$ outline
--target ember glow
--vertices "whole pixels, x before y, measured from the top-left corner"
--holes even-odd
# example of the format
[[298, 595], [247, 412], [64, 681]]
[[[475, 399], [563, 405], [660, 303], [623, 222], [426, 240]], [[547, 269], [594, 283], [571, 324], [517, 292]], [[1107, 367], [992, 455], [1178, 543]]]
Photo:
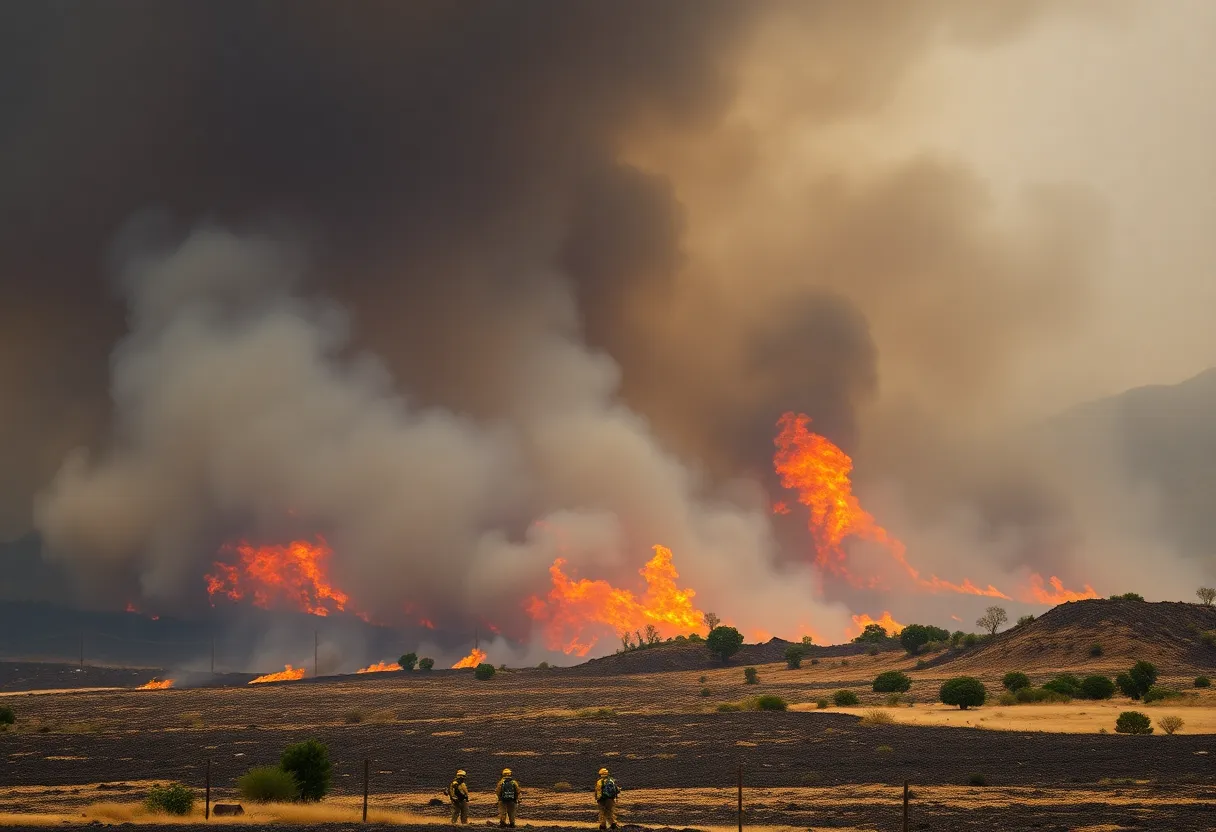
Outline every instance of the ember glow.
[[475, 647], [470, 654], [462, 659], [452, 666], [452, 669], [476, 668], [480, 664], [487, 658], [487, 653]]
[[174, 684], [174, 680], [170, 679], [165, 680], [153, 680], [135, 688], [138, 690], [162, 690], [172, 688]]
[[889, 611], [885, 611], [878, 619], [871, 618], [868, 614], [852, 615], [854, 625], [852, 629], [846, 631], [846, 638], [851, 639], [861, 634], [867, 625], [878, 624], [891, 636], [897, 635], [904, 629], [903, 625], [893, 619]]
[[345, 610], [349, 600], [347, 595], [332, 585], [328, 577], [328, 563], [333, 551], [319, 534], [315, 543], [299, 540], [283, 545], [254, 546], [244, 541], [227, 545], [221, 551], [222, 560], [214, 563], [215, 572], [205, 576], [209, 595], [226, 597], [234, 602], [249, 598], [254, 605], [264, 608], [282, 605], [320, 616]]
[[533, 596], [524, 607], [533, 619], [543, 623], [548, 647], [584, 657], [606, 633], [639, 632], [653, 625], [663, 637], [704, 629], [704, 614], [693, 605], [694, 590], [677, 588], [676, 580], [679, 576], [672, 563], [672, 552], [664, 546], [654, 546], [655, 554], [640, 571], [648, 588], [639, 600], [630, 590], [615, 588], [605, 580], [571, 579], [563, 570], [566, 561], [559, 557], [550, 568], [552, 588], [545, 600]]
[[1097, 598], [1099, 597], [1095, 590], [1087, 584], [1081, 592], [1066, 589], [1060, 579], [1055, 576], [1051, 576], [1048, 582], [1050, 588], [1044, 585], [1044, 580], [1040, 574], [1031, 574], [1030, 584], [1023, 596], [1024, 601], [1053, 605], [1073, 601]]
[[[907, 561], [903, 544], [878, 524], [873, 516], [863, 509], [853, 492], [850, 476], [853, 466], [851, 458], [831, 441], [809, 430], [810, 418], [802, 414], [787, 412], [779, 419], [774, 465], [783, 487], [798, 492], [798, 501], [809, 508], [810, 514], [808, 525], [815, 547], [814, 562], [821, 570], [841, 578], [858, 587], [876, 588], [884, 585], [883, 575], [858, 575], [849, 568], [845, 542], [849, 537], [876, 543], [886, 550], [917, 587], [933, 592], [952, 592], [1008, 599], [1009, 597], [991, 585], [980, 587], [965, 579], [960, 583], [949, 582], [932, 575], [925, 577]], [[778, 503], [773, 509], [778, 513], [789, 512], [786, 503]]]
[[398, 662], [380, 662], [356, 671], [357, 674], [375, 673], [384, 672], [393, 672], [403, 670]]
[[302, 679], [305, 674], [305, 668], [294, 668], [288, 663], [283, 671], [258, 677], [250, 681], [248, 685], [282, 681], [292, 681]]

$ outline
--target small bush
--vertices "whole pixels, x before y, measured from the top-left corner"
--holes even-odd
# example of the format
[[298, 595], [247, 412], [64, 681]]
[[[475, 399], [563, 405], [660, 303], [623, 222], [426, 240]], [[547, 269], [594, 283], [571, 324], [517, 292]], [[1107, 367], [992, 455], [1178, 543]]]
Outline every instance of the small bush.
[[894, 724], [895, 720], [889, 712], [879, 709], [869, 709], [861, 717], [860, 723], [866, 725], [887, 725]]
[[1141, 696], [1148, 692], [1151, 687], [1154, 686], [1158, 678], [1158, 671], [1154, 665], [1146, 661], [1137, 661], [1135, 665], [1128, 671], [1128, 675], [1135, 684]]
[[888, 745], [879, 745], [875, 750], [880, 753], [888, 753], [893, 751], [892, 747]]
[[1101, 644], [1096, 643], [1091, 646], [1089, 651], [1089, 655], [1094, 658], [1101, 657], [1104, 653], [1103, 646], [1102, 648]]
[[825, 709], [829, 708], [829, 700], [825, 698], [822, 698], [817, 701], [816, 705], [817, 709]]
[[1158, 701], [1180, 697], [1182, 695], [1179, 691], [1154, 685], [1143, 695], [1142, 700], [1146, 704]]
[[998, 702], [1000, 705], [1007, 706], [1017, 705], [1019, 701], [1015, 693], [1007, 691], [1000, 695]]
[[[1209, 677], [1205, 676], [1198, 676], [1194, 681], [1194, 687], [1199, 688], [1207, 688], [1211, 686], [1211, 681]], [[0, 721], [2, 721], [2, 717], [0, 717]]]
[[922, 669], [927, 667], [927, 663], [922, 659], [918, 659], [915, 666], [915, 669]]
[[897, 707], [903, 702], [904, 698], [902, 694], [898, 693], [891, 693], [885, 699], [885, 704], [889, 707]]
[[792, 645], [785, 650], [784, 655], [788, 669], [800, 669], [803, 656], [803, 650], [802, 646]]
[[962, 641], [964, 648], [973, 648], [979, 641], [979, 637], [974, 633], [968, 633], [963, 637]]
[[880, 651], [878, 647], [874, 646], [869, 648], [867, 652], [868, 656], [878, 656]]
[[1149, 717], [1138, 711], [1128, 711], [1120, 714], [1117, 719], [1115, 729], [1117, 733], [1139, 735], [1152, 734], [1153, 730]]
[[538, 664], [537, 669], [540, 670], [547, 670], [551, 668], [550, 663], [543, 661]]
[[328, 756], [327, 746], [314, 739], [288, 746], [282, 754], [280, 766], [284, 771], [292, 774], [299, 785], [300, 798], [305, 801], [319, 801], [325, 796], [329, 788], [332, 766]]
[[968, 779], [968, 785], [975, 787], [983, 787], [988, 785], [988, 781], [985, 775], [976, 773], [969, 776]]
[[1033, 614], [1024, 615], [1018, 618], [1016, 626], [1024, 626], [1031, 623], [1035, 620], [1035, 616]]
[[398, 663], [404, 670], [409, 671], [414, 670], [418, 660], [417, 654], [412, 652], [400, 656]]
[[753, 667], [748, 667], [744, 669], [745, 684], [753, 685], [758, 683], [757, 669]]
[[1141, 693], [1137, 685], [1128, 673], [1122, 673], [1117, 675], [1115, 682], [1121, 693], [1131, 699], [1136, 700], [1140, 699]]
[[784, 711], [788, 709], [788, 704], [785, 700], [778, 696], [770, 694], [755, 697], [753, 704], [753, 709], [761, 711]]
[[1080, 689], [1085, 698], [1093, 700], [1104, 700], [1112, 698], [1115, 691], [1115, 684], [1109, 677], [1098, 675], [1091, 675], [1082, 680]]
[[834, 703], [837, 707], [851, 707], [859, 704], [859, 698], [855, 693], [849, 690], [838, 690], [833, 694], [832, 699]]
[[939, 690], [939, 698], [946, 705], [956, 705], [963, 710], [973, 706], [982, 706], [986, 699], [986, 688], [979, 680], [972, 677], [958, 677], [945, 681]]
[[429, 671], [433, 669], [434, 665], [434, 660], [429, 657], [424, 657], [419, 660], [418, 665], [419, 669], [425, 671]]
[[1184, 724], [1183, 718], [1173, 715], [1166, 715], [1161, 717], [1157, 721], [1157, 725], [1168, 735], [1172, 735], [1182, 728]]
[[1203, 644], [1207, 646], [1216, 646], [1216, 630], [1202, 632], [1200, 637]]
[[817, 658], [812, 658], [809, 663], [813, 666], [818, 665], [821, 661]]
[[152, 787], [144, 805], [149, 812], [159, 814], [182, 815], [188, 815], [192, 812], [195, 801], [195, 796], [193, 791], [179, 782], [166, 786], [157, 785]]
[[1034, 703], [1067, 703], [1071, 701], [1071, 697], [1046, 688], [1023, 688], [1013, 693], [1018, 702], [1023, 704]]
[[1005, 689], [1011, 692], [1015, 692], [1021, 689], [1031, 687], [1031, 681], [1025, 673], [1015, 671], [1007, 673], [1002, 680], [1002, 684]]
[[1080, 683], [1076, 676], [1066, 673], [1058, 676], [1054, 679], [1042, 685], [1045, 689], [1071, 697], [1076, 698], [1082, 695]]
[[873, 691], [883, 693], [901, 693], [906, 692], [910, 689], [912, 682], [907, 675], [899, 671], [888, 671], [878, 675], [873, 682]]
[[1111, 596], [1111, 600], [1117, 600], [1138, 601], [1142, 602], [1145, 600], [1143, 596], [1137, 593], [1130, 592]]
[[11, 707], [7, 706], [0, 706], [0, 725], [11, 725], [15, 724], [16, 718], [15, 713]]
[[496, 671], [493, 665], [486, 663], [482, 663], [477, 665], [474, 671], [475, 678], [480, 681], [485, 681], [490, 679], [495, 675]]
[[847, 659], [843, 659], [839, 662], [841, 667], [845, 667], [849, 666], [849, 660]]
[[562, 792], [569, 792], [574, 790], [574, 788], [569, 782], [563, 781], [559, 781], [553, 785], [553, 791]]
[[743, 706], [737, 703], [724, 702], [719, 704], [716, 709], [719, 712], [740, 712], [743, 710]]
[[344, 722], [347, 724], [358, 724], [364, 722], [366, 717], [363, 711], [356, 709], [345, 712], [344, 717]]
[[300, 790], [299, 785], [294, 775], [276, 766], [265, 766], [252, 769], [237, 779], [237, 786], [242, 799], [253, 803], [290, 802], [299, 799]]
[[705, 687], [702, 687], [699, 694], [702, 698], [711, 696], [711, 692], [709, 688]]
[[698, 680], [700, 684], [704, 685], [707, 681], [707, 676], [703, 675], [701, 676], [700, 676]]

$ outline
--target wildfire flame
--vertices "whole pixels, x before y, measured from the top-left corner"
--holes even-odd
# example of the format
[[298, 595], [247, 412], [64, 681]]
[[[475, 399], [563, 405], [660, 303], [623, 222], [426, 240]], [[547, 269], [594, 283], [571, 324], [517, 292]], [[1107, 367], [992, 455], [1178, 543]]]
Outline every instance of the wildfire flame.
[[694, 590], [677, 588], [676, 580], [679, 576], [672, 563], [672, 551], [660, 545], [655, 545], [655, 554], [639, 572], [647, 584], [647, 590], [639, 601], [630, 590], [614, 588], [607, 581], [583, 579], [574, 581], [564, 573], [565, 559], [557, 558], [550, 569], [553, 586], [545, 600], [533, 596], [524, 607], [533, 619], [545, 622], [546, 638], [551, 649], [560, 649], [568, 654], [586, 655], [602, 636], [588, 631], [609, 629], [618, 633], [644, 630], [650, 624], [664, 636], [695, 631], [704, 627], [704, 614], [693, 606]]
[[138, 690], [162, 690], [172, 688], [175, 680], [169, 679], [161, 681], [152, 680], [135, 688]]
[[[876, 587], [882, 582], [879, 576], [864, 577], [854, 574], [848, 567], [844, 541], [848, 538], [856, 538], [876, 543], [884, 548], [918, 587], [934, 592], [946, 591], [1008, 599], [1009, 597], [991, 585], [981, 588], [966, 579], [959, 585], [931, 575], [926, 579], [906, 560], [904, 544], [888, 533], [862, 506], [852, 491], [850, 476], [853, 466], [851, 458], [829, 440], [809, 430], [810, 419], [805, 415], [786, 412], [778, 422], [779, 432], [774, 441], [778, 449], [774, 456], [774, 465], [783, 487], [798, 492], [798, 501], [810, 509], [809, 527], [815, 545], [815, 563], [819, 568], [842, 578], [859, 587]], [[780, 514], [789, 510], [783, 502], [773, 508]]]
[[487, 658], [487, 653], [477, 648], [473, 648], [472, 652], [452, 666], [452, 669], [476, 668], [480, 664]]
[[904, 629], [903, 625], [893, 619], [889, 611], [885, 611], [877, 620], [864, 613], [852, 616], [855, 629], [846, 630], [846, 637], [850, 639], [862, 633], [868, 624], [879, 624], [890, 635], [897, 635]]
[[1049, 578], [1050, 592], [1044, 585], [1044, 580], [1040, 574], [1032, 574], [1030, 578], [1030, 584], [1022, 599], [1026, 601], [1053, 605], [1073, 601], [1098, 598], [1096, 591], [1088, 584], [1084, 585], [1084, 590], [1079, 592], [1066, 589], [1060, 579], [1054, 575]]
[[137, 614], [138, 610], [133, 602], [128, 602], [125, 608], [125, 612], [128, 613]]
[[357, 671], [355, 671], [359, 674], [400, 671], [402, 669], [399, 663], [395, 662], [383, 662], [383, 661]]
[[302, 679], [306, 673], [304, 668], [295, 668], [291, 665], [287, 664], [284, 671], [265, 675], [256, 678], [247, 683], [251, 685], [271, 682], [284, 681], [292, 681]]
[[220, 553], [238, 561], [234, 564], [221, 561], [214, 562], [215, 573], [206, 575], [208, 593], [212, 596], [222, 595], [236, 602], [250, 595], [255, 606], [267, 608], [276, 602], [289, 604], [303, 611], [320, 616], [327, 616], [333, 611], [344, 611], [349, 600], [348, 596], [329, 582], [327, 565], [332, 552], [324, 538], [318, 535], [316, 544], [301, 539], [285, 545], [269, 545], [256, 547], [244, 541], [224, 546]]

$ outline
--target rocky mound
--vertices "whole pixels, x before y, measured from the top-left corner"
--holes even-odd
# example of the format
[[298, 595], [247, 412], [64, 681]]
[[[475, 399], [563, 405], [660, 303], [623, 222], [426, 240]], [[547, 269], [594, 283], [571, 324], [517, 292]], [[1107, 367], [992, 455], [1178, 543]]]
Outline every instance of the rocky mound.
[[[590, 660], [574, 667], [564, 668], [561, 672], [594, 675], [621, 675], [709, 669], [722, 667], [721, 662], [710, 653], [704, 643], [677, 643], [673, 642]], [[745, 644], [729, 661], [728, 666], [751, 666], [785, 661], [785, 650], [794, 643], [775, 637], [766, 642], [758, 644]], [[806, 649], [805, 659], [857, 655], [867, 651], [871, 645], [845, 644], [822, 647], [814, 645]]]
[[1177, 602], [1146, 602], [1119, 600], [1087, 600], [1061, 604], [1028, 624], [1014, 627], [972, 650], [960, 654], [942, 653], [927, 663], [960, 672], [979, 673], [1076, 671], [1114, 673], [1125, 669], [1140, 658], [1155, 663], [1164, 675], [1185, 676], [1216, 671], [1216, 645], [1205, 644], [1205, 633], [1216, 633], [1216, 608]]

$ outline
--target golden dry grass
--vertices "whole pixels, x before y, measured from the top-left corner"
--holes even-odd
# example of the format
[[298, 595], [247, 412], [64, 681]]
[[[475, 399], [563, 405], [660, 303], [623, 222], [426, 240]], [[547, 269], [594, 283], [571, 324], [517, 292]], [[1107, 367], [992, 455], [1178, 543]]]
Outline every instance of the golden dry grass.
[[[964, 711], [940, 704], [901, 708], [882, 709], [897, 724], [980, 728], [1014, 731], [1031, 731], [1053, 733], [1099, 733], [1103, 728], [1112, 733], [1117, 716], [1125, 710], [1141, 710], [1155, 719], [1167, 714], [1174, 715], [1174, 708], [1168, 705], [1145, 705], [1124, 701], [1076, 701], [1066, 704], [1018, 705], [991, 705]], [[1178, 734], [1216, 734], [1216, 707], [1209, 705], [1184, 706], [1177, 714], [1185, 723]], [[818, 712], [814, 704], [791, 705], [791, 710], [824, 713], [846, 713], [860, 716], [864, 724], [875, 709], [851, 708], [835, 708]]]

